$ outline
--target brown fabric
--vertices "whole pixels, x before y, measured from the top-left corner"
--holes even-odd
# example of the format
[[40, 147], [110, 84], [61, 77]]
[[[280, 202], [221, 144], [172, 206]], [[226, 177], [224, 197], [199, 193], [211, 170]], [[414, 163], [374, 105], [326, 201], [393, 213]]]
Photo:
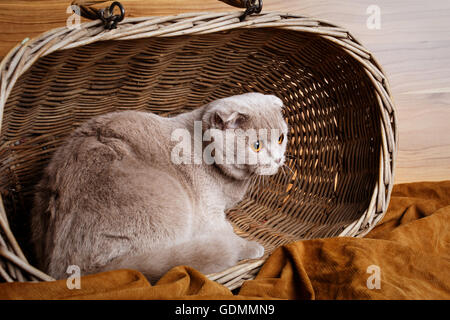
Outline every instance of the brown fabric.
[[[82, 277], [80, 290], [71, 290], [67, 289], [65, 280], [45, 283], [17, 283], [0, 285], [0, 298], [5, 299], [255, 299], [259, 298], [266, 299], [450, 299], [450, 181], [428, 182], [395, 185], [388, 211], [382, 222], [364, 238], [337, 238], [300, 241], [281, 247], [274, 252], [263, 266], [255, 280], [245, 282], [237, 295], [233, 295], [230, 290], [210, 280], [192, 268], [181, 266], [173, 268], [155, 285], [151, 286], [139, 272], [128, 270], [121, 270]], [[372, 275], [366, 271], [371, 264], [379, 267], [381, 276], [380, 289], [367, 289], [367, 279]]]

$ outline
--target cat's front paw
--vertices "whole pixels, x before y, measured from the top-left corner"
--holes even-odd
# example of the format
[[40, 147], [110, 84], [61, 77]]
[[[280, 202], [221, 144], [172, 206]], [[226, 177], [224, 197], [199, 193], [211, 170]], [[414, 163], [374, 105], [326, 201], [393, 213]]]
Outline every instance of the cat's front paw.
[[264, 254], [265, 250], [264, 247], [257, 242], [255, 241], [248, 241], [241, 255], [241, 259], [254, 259], [261, 258]]

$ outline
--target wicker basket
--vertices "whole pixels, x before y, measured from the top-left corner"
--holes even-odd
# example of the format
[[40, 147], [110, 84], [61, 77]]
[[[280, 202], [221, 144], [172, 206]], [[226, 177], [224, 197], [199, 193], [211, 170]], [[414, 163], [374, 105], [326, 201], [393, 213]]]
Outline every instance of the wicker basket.
[[290, 170], [254, 183], [243, 201], [227, 213], [238, 235], [257, 240], [264, 245], [267, 253], [263, 259], [242, 262], [233, 268], [207, 277], [232, 289], [240, 286], [244, 280], [253, 278], [269, 253], [279, 246], [301, 239], [342, 236], [363, 236], [384, 216], [392, 188], [397, 146], [396, 114], [385, 76], [372, 55], [347, 31], [328, 22], [298, 15], [272, 12], [249, 16], [240, 22], [241, 12], [227, 13], [192, 13], [162, 17], [148, 17], [125, 19], [113, 30], [106, 30], [100, 20], [82, 24], [80, 29], [57, 28], [34, 39], [24, 41], [9, 52], [0, 65], [0, 121], [1, 127], [0, 160], [0, 279], [7, 281], [53, 280], [49, 276], [33, 267], [32, 253], [28, 241], [30, 206], [34, 187], [52, 154], [67, 135], [84, 121], [97, 115], [119, 110], [145, 110], [167, 116], [191, 110], [215, 99], [250, 91], [276, 94], [286, 104], [284, 115], [291, 128], [287, 151]]

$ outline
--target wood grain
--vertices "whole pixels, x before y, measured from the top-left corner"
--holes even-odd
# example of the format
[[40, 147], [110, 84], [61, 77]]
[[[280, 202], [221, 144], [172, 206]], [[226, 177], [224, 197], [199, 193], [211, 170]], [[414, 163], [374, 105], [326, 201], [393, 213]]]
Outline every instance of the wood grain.
[[[388, 77], [399, 116], [399, 127], [400, 143], [396, 174], [396, 183], [415, 181], [450, 180], [450, 136], [448, 132], [450, 121], [450, 0], [435, 0], [427, 2], [420, 0], [399, 1], [379, 0], [355, 0], [351, 1], [335, 0], [265, 0], [263, 10], [289, 12], [322, 18], [349, 29], [374, 55], [382, 65]], [[0, 57], [4, 56], [12, 47], [25, 38], [31, 38], [51, 29], [65, 25], [69, 15], [66, 10], [71, 1], [42, 0], [36, 1], [8, 1], [0, 1]], [[240, 10], [215, 0], [121, 0], [129, 17], [178, 14], [183, 12], [208, 11], [231, 11]], [[366, 11], [371, 4], [378, 5], [381, 11], [381, 29], [368, 29], [366, 22], [369, 16]]]

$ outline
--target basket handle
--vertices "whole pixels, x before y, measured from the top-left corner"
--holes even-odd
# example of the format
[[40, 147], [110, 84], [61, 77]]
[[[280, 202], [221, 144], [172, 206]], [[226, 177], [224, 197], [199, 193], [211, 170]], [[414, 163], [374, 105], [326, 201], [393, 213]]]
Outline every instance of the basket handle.
[[260, 13], [262, 9], [263, 4], [263, 0], [218, 0], [220, 1], [235, 7], [242, 8], [246, 8], [246, 9], [239, 19], [242, 21], [246, 18], [246, 16], [256, 13]]
[[[120, 2], [115, 1], [109, 6], [103, 9], [96, 9], [91, 6], [93, 5], [110, 1], [100, 0], [73, 0], [71, 4], [74, 12], [85, 18], [92, 20], [100, 19], [103, 21], [105, 28], [110, 30], [116, 28], [118, 23], [124, 19], [125, 15], [125, 10]], [[239, 18], [241, 22], [249, 15], [256, 13], [260, 13], [262, 9], [263, 0], [218, 0], [232, 6], [239, 8], [247, 8]], [[120, 15], [115, 15], [113, 10], [117, 7], [120, 11]]]
[[[115, 1], [109, 6], [103, 9], [97, 9], [90, 6], [100, 3], [109, 2], [102, 0], [73, 0], [71, 4], [73, 12], [83, 17], [92, 20], [101, 19], [106, 29], [110, 30], [116, 28], [118, 23], [124, 19], [125, 15], [125, 11], [121, 3], [117, 1]], [[117, 6], [120, 11], [120, 15], [114, 15], [114, 10]]]

